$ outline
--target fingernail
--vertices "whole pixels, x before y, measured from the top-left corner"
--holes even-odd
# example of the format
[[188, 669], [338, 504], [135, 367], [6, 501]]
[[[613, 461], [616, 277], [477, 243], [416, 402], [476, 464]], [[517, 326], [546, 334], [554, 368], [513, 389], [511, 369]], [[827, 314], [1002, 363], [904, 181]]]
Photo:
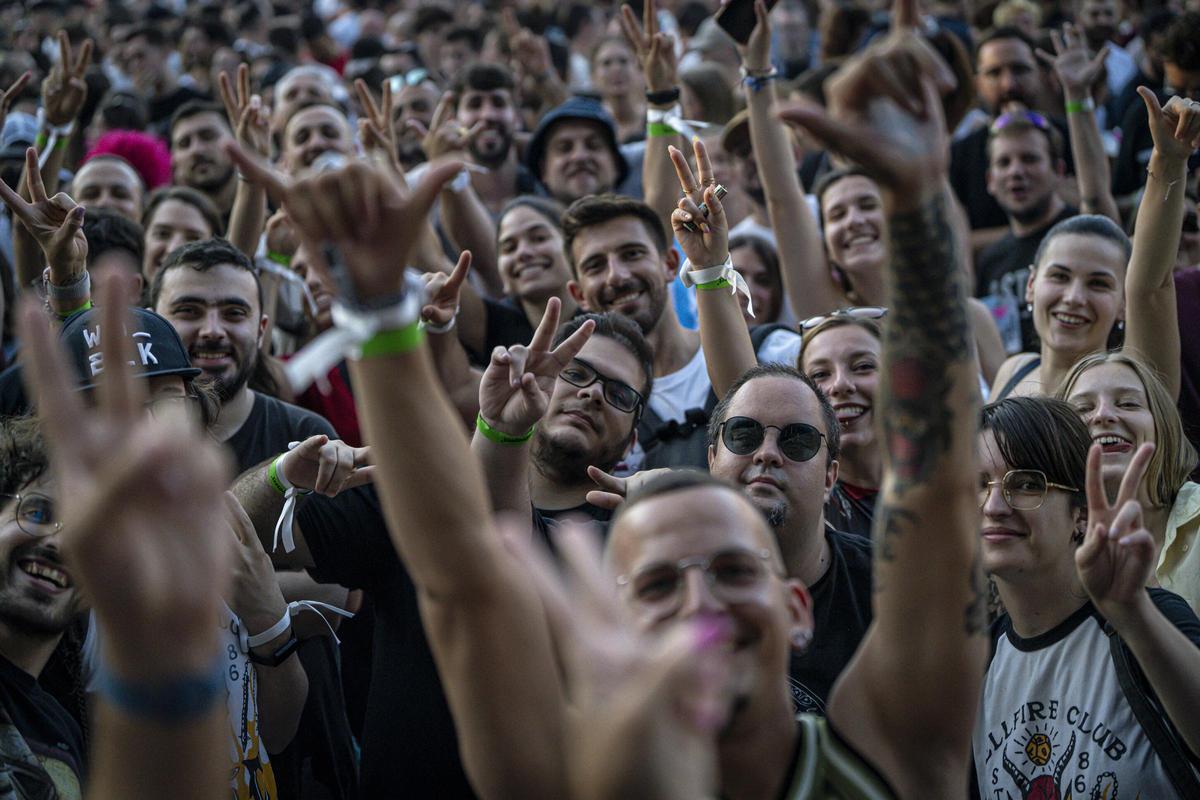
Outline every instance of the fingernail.
[[690, 222], [692, 220], [692, 216], [689, 212], [685, 212], [680, 215], [680, 217], [682, 220]]

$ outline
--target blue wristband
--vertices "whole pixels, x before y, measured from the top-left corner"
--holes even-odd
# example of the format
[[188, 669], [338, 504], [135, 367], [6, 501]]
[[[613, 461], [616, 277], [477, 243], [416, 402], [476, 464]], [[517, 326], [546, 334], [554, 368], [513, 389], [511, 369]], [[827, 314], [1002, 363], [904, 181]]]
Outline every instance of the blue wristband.
[[219, 659], [208, 672], [179, 676], [160, 683], [149, 684], [127, 681], [114, 675], [103, 665], [98, 668], [95, 680], [96, 691], [113, 706], [127, 715], [165, 724], [182, 724], [203, 716], [209, 712], [225, 691], [225, 664]]

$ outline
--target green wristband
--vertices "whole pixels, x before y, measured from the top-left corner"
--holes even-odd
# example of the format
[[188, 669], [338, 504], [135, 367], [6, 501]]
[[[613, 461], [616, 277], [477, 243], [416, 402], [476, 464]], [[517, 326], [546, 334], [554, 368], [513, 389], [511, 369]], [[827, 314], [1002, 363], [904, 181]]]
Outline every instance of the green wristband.
[[476, 429], [486, 438], [499, 444], [508, 445], [512, 445], [523, 444], [531, 439], [536, 429], [536, 424], [530, 430], [521, 436], [512, 436], [496, 429], [487, 423], [480, 412], [477, 414]]
[[659, 122], [652, 122], [647, 124], [647, 137], [652, 138], [677, 136], [681, 134], [670, 125]]
[[1076, 113], [1091, 112], [1095, 110], [1095, 102], [1090, 98], [1083, 100], [1067, 100], [1065, 103], [1065, 111], [1067, 114]]
[[270, 483], [277, 492], [282, 495], [286, 495], [287, 489], [280, 480], [278, 473], [278, 464], [282, 458], [282, 454], [269, 465], [267, 476]]
[[291, 256], [269, 250], [266, 254], [266, 258], [271, 261], [286, 267], [290, 267], [291, 260]]
[[717, 280], [705, 283], [700, 283], [695, 285], [698, 290], [714, 290], [729, 287], [733, 285], [725, 278], [719, 278]]
[[70, 140], [70, 136], [61, 136], [56, 142], [54, 149], [57, 150], [64, 150], [68, 145]]
[[55, 312], [56, 315], [60, 321], [64, 321], [77, 314], [90, 309], [93, 307], [93, 302], [89, 299], [80, 306], [76, 308], [67, 311]]
[[40, 131], [35, 136], [34, 146], [40, 153], [48, 143], [49, 139], [48, 135]]
[[408, 327], [378, 332], [362, 344], [360, 350], [360, 359], [380, 357], [407, 353], [418, 349], [424, 340], [424, 332], [419, 325], [419, 321], [414, 321]]

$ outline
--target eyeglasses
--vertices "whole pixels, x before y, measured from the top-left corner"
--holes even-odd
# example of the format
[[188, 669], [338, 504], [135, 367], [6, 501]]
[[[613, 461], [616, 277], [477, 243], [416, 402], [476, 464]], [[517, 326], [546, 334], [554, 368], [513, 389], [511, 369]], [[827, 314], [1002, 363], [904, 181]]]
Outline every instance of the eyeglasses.
[[995, 119], [990, 130], [993, 134], [1002, 130], [1010, 124], [1019, 120], [1025, 121], [1041, 131], [1049, 132], [1050, 124], [1045, 116], [1033, 111], [1022, 110], [1020, 111], [1006, 112]]
[[431, 81], [432, 77], [428, 70], [421, 68], [415, 68], [403, 73], [395, 75], [389, 79], [392, 92], [396, 93], [400, 92], [403, 88], [417, 86], [427, 81]]
[[794, 462], [805, 462], [813, 458], [820, 449], [822, 440], [826, 437], [818, 429], [808, 423], [793, 423], [783, 426], [766, 426], [749, 417], [739, 416], [727, 419], [720, 424], [721, 440], [729, 451], [737, 455], [748, 455], [756, 451], [763, 443], [767, 429], [778, 430], [778, 447], [785, 457]]
[[883, 318], [887, 313], [887, 308], [870, 306], [841, 308], [829, 314], [810, 317], [800, 322], [798, 327], [802, 332], [810, 330], [818, 326], [827, 320], [835, 318], [862, 319], [874, 320]]
[[713, 595], [720, 601], [731, 604], [743, 603], [758, 598], [771, 573], [776, 571], [768, 566], [773, 555], [766, 549], [729, 548], [707, 556], [697, 556], [670, 563], [661, 562], [648, 565], [630, 574], [617, 576], [617, 585], [628, 592], [635, 603], [657, 618], [669, 616], [679, 610], [683, 603], [686, 570], [693, 567], [700, 568]]
[[1042, 507], [1047, 491], [1052, 488], [1073, 493], [1080, 491], [1072, 487], [1047, 481], [1045, 473], [1039, 470], [1022, 469], [1008, 471], [1000, 481], [987, 481], [985, 476], [981, 476], [978, 492], [981, 509], [985, 506], [993, 488], [998, 485], [1002, 488], [1002, 495], [1009, 506], [1015, 510], [1035, 510]]
[[620, 412], [632, 413], [644, 403], [641, 394], [627, 384], [602, 374], [591, 364], [576, 357], [559, 373], [559, 377], [575, 387], [584, 388], [592, 385], [598, 380], [602, 383], [604, 399]]
[[15, 500], [15, 520], [19, 529], [30, 536], [43, 537], [57, 533], [63, 527], [57, 517], [56, 502], [41, 493], [31, 492], [22, 494], [12, 494], [0, 493], [0, 497]]

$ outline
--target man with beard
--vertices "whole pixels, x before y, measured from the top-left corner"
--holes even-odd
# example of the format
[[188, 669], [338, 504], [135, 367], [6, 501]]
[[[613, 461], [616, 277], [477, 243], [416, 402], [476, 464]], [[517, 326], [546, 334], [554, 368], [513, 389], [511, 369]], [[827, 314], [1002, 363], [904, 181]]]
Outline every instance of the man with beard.
[[[1042, 75], [1035, 55], [1036, 45], [1017, 28], [1001, 27], [982, 38], [976, 50], [976, 90], [983, 107], [994, 120], [1006, 111], [1042, 110]], [[951, 147], [950, 182], [967, 213], [972, 232], [972, 244], [976, 251], [1000, 238], [1007, 229], [1007, 216], [995, 198], [989, 193], [986, 178], [989, 161], [987, 150], [989, 127], [981, 126], [970, 134], [954, 142]], [[1066, 173], [1074, 172], [1074, 165], [1069, 146], [1064, 153]], [[1051, 118], [1065, 141], [1067, 133], [1065, 122]]]
[[[1104, 60], [1109, 97], [1119, 97], [1126, 86], [1138, 73], [1137, 63], [1130, 54], [1113, 40], [1120, 22], [1120, 6], [1117, 0], [1077, 0], [1075, 7], [1075, 20], [1086, 39], [1089, 48], [1094, 54], [1107, 47], [1107, 55]], [[1115, 125], [1120, 120], [1108, 120], [1107, 128]]]
[[418, 68], [391, 78], [394, 103], [392, 125], [397, 147], [397, 156], [401, 165], [407, 172], [425, 161], [421, 130], [427, 130], [431, 122], [442, 92], [427, 70]]
[[215, 103], [192, 101], [179, 108], [171, 119], [170, 136], [174, 183], [195, 189], [208, 197], [219, 210], [223, 218], [227, 219], [232, 208], [237, 187], [235, 168], [222, 146], [233, 137], [224, 109]]
[[[645, 203], [615, 194], [578, 199], [563, 215], [564, 246], [575, 277], [567, 286], [580, 308], [595, 313], [616, 312], [630, 318], [642, 331], [654, 354], [654, 388], [647, 401], [638, 431], [639, 442], [619, 468], [624, 474], [646, 468], [687, 466], [706, 467], [708, 409], [715, 405], [699, 333], [682, 328], [667, 291], [680, 269], [679, 253], [669, 245], [657, 214]], [[795, 333], [779, 329], [757, 342], [758, 360], [794, 362], [799, 340]]]
[[[644, 143], [622, 147], [618, 145], [614, 121], [597, 100], [577, 95], [543, 115], [530, 140], [526, 155], [526, 163], [547, 193], [565, 205], [584, 197], [618, 191], [633, 196], [641, 197], [640, 164], [631, 163], [630, 155], [639, 155], [644, 152]], [[636, 183], [627, 185], [627, 178]]]
[[495, 216], [508, 200], [519, 195], [533, 193], [536, 182], [527, 168], [519, 161], [514, 143], [514, 133], [519, 120], [516, 102], [516, 85], [511, 70], [500, 64], [478, 62], [467, 66], [455, 74], [449, 93], [457, 100], [455, 120], [460, 128], [466, 130], [479, 129], [467, 142], [467, 154], [471, 162], [485, 168], [484, 172], [470, 171], [472, 187], [488, 210]]
[[1061, 157], [1062, 137], [1039, 116], [1026, 113], [1010, 114], [1003, 127], [994, 127], [988, 141], [989, 166], [987, 172], [987, 188], [1009, 217], [1009, 232], [979, 253], [976, 263], [976, 296], [983, 300], [993, 312], [1007, 352], [1036, 352], [1039, 346], [1031, 311], [1026, 307], [1025, 294], [1028, 271], [1044, 235], [1054, 224], [1078, 213], [1078, 209], [1068, 206], [1056, 192], [1063, 167]]
[[23, 797], [80, 798], [86, 751], [78, 722], [37, 681], [79, 610], [82, 601], [60, 554], [60, 524], [56, 511], [57, 489], [48, 472], [48, 455], [35, 421], [21, 418], [0, 424], [0, 650], [0, 783]]
[[337, 102], [335, 94], [338, 88], [338, 75], [332, 69], [320, 64], [306, 64], [290, 69], [273, 88], [272, 103], [271, 131], [273, 136], [281, 136], [285, 125], [298, 109], [311, 105], [325, 103], [331, 104]]

